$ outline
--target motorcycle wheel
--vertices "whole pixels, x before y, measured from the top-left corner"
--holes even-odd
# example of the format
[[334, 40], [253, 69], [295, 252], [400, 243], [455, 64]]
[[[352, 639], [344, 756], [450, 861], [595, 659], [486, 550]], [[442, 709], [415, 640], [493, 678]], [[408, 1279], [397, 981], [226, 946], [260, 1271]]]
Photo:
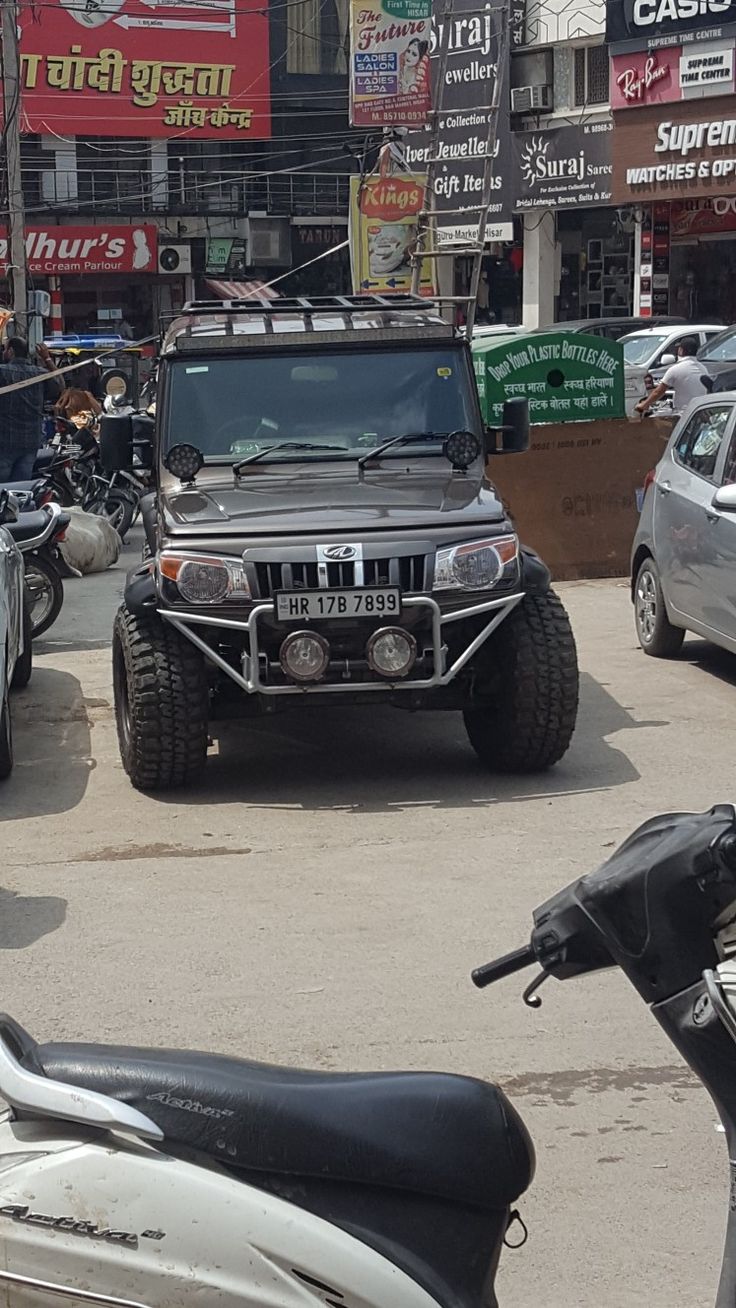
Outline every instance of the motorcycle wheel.
[[136, 512], [136, 504], [126, 493], [115, 489], [106, 492], [105, 497], [89, 508], [89, 511], [99, 516], [106, 517], [123, 541], [133, 522]]
[[26, 586], [29, 597], [33, 639], [45, 633], [55, 621], [62, 607], [64, 597], [62, 580], [54, 564], [42, 554], [33, 552], [24, 555]]

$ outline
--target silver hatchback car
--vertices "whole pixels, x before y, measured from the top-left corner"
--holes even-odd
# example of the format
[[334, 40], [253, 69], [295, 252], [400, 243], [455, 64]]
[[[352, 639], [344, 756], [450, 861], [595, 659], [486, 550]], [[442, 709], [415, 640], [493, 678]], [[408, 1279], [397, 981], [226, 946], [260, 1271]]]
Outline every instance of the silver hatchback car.
[[679, 649], [688, 630], [736, 654], [736, 391], [695, 400], [676, 424], [662, 459], [647, 480], [640, 522], [632, 549], [632, 595], [637, 635], [643, 652], [655, 657], [673, 656]]

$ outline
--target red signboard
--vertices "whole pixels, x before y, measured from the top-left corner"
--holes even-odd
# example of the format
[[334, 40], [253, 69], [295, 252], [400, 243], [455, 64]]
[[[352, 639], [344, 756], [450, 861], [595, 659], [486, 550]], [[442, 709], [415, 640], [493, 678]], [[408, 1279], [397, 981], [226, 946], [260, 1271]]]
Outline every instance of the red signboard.
[[679, 59], [682, 48], [676, 47], [653, 51], [639, 51], [612, 56], [611, 73], [611, 107], [617, 110], [680, 100]]
[[[35, 226], [26, 228], [26, 250], [28, 269], [34, 275], [80, 275], [90, 273], [154, 273], [157, 269], [157, 228], [151, 224], [136, 225], [106, 225], [97, 227]], [[0, 274], [6, 274], [9, 261], [7, 229], [0, 227]]]
[[705, 198], [692, 201], [673, 202], [671, 206], [671, 232], [673, 240], [683, 240], [709, 234], [736, 231], [736, 198], [726, 197]]
[[21, 41], [22, 110], [25, 128], [31, 132], [70, 135], [239, 139], [270, 137], [269, 60], [267, 0], [47, 0], [39, 6], [23, 6]]

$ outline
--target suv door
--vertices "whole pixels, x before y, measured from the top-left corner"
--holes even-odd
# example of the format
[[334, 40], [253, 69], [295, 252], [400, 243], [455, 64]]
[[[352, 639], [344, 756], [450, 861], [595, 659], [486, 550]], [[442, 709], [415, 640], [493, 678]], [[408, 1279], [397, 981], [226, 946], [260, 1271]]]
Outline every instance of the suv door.
[[[707, 546], [700, 564], [703, 589], [703, 610], [705, 623], [714, 633], [714, 640], [720, 638], [736, 653], [736, 514], [718, 510], [711, 505], [706, 515], [709, 523]], [[719, 462], [718, 485], [736, 484], [736, 430], [734, 430]]]
[[653, 522], [654, 551], [668, 608], [698, 623], [708, 623], [704, 611], [712, 605], [704, 602], [702, 569], [703, 560], [712, 548], [713, 522], [712, 499], [719, 481], [717, 475], [723, 465], [722, 452], [725, 445], [730, 443], [736, 415], [736, 407], [729, 400], [698, 406], [684, 425], [678, 422], [663, 459], [658, 466], [654, 487]]

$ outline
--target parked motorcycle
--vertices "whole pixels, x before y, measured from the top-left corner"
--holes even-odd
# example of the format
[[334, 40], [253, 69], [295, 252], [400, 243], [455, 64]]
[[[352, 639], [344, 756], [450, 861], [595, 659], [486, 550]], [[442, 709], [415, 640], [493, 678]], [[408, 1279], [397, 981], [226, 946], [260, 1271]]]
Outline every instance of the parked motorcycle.
[[51, 627], [61, 611], [64, 596], [62, 574], [69, 575], [70, 571], [59, 550], [59, 544], [70, 521], [69, 515], [54, 501], [37, 510], [20, 512], [17, 499], [13, 498], [12, 509], [3, 519], [3, 523], [15, 541], [23, 557], [26, 587], [30, 610], [32, 640], [41, 635]]
[[[55, 1042], [40, 1046], [8, 1016], [0, 1021], [0, 1094], [11, 1108], [0, 1124], [0, 1228], [3, 1251], [0, 1279], [11, 1303], [53, 1308], [61, 1298], [75, 1306], [102, 1304], [126, 1308], [245, 1308], [489, 1308], [497, 1304], [493, 1284], [513, 1205], [532, 1180], [533, 1147], [519, 1116], [499, 1088], [469, 1077], [430, 1073], [331, 1074], [280, 1068], [217, 1055]], [[722, 1116], [730, 1158], [736, 1145], [736, 957], [736, 810], [721, 804], [706, 813], [662, 816], [643, 824], [598, 870], [579, 879], [535, 910], [530, 944], [474, 972], [476, 985], [485, 986], [536, 962], [542, 970], [524, 992], [527, 1004], [539, 1006], [538, 986], [550, 975], [562, 980], [619, 965], [708, 1090]], [[736, 1298], [736, 1210], [731, 1206], [717, 1308], [732, 1308]]]

